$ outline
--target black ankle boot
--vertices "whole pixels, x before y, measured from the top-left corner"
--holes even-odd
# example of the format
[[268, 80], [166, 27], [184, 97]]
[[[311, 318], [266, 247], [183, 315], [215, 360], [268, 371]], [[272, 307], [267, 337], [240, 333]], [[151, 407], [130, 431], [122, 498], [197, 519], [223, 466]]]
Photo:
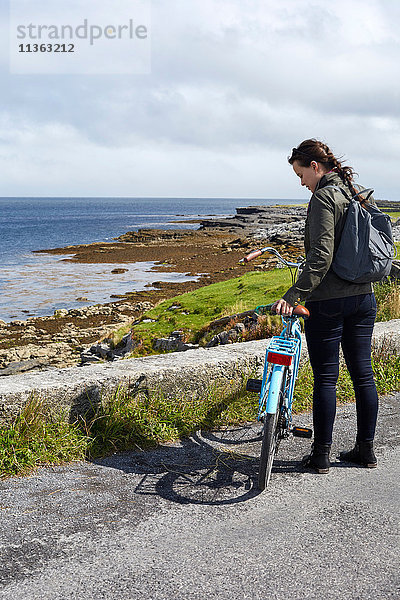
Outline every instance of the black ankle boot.
[[302, 461], [302, 465], [313, 468], [320, 474], [325, 474], [329, 472], [330, 464], [329, 456], [331, 445], [329, 444], [321, 444], [314, 442], [311, 449], [311, 454], [304, 457]]
[[355, 446], [352, 450], [345, 452], [340, 452], [340, 459], [346, 462], [350, 462], [364, 466], [368, 468], [373, 468], [377, 467], [377, 460], [373, 448], [373, 442], [371, 441], [356, 442]]

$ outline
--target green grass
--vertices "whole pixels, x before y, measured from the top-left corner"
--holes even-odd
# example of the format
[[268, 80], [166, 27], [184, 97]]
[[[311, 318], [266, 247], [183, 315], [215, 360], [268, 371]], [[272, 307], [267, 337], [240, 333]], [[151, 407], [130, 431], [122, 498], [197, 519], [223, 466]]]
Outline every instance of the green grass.
[[86, 456], [87, 441], [80, 428], [76, 425], [68, 423], [64, 415], [52, 416], [37, 397], [32, 396], [30, 400], [10, 425], [4, 425], [0, 427], [0, 477], [25, 474], [42, 464], [58, 464], [82, 459]]
[[400, 318], [400, 283], [397, 279], [393, 281], [380, 283], [374, 285], [374, 291], [377, 303], [377, 321], [386, 321]]
[[[209, 285], [162, 302], [144, 314], [143, 319], [154, 319], [154, 322], [137, 324], [133, 328], [134, 337], [142, 342], [140, 347], [133, 355], [152, 353], [152, 339], [166, 337], [174, 330], [183, 330], [186, 340], [191, 342], [198, 341], [198, 332], [211, 322], [223, 316], [254, 309], [257, 305], [270, 303], [281, 297], [291, 285], [289, 269], [274, 269], [266, 272], [245, 272], [241, 277]], [[112, 340], [116, 345], [125, 333], [131, 329], [129, 325], [114, 333]], [[175, 305], [179, 305], [177, 309], [169, 309]]]
[[[39, 400], [33, 397], [11, 424], [0, 427], [0, 478], [25, 474], [42, 465], [55, 464], [104, 456], [115, 452], [136, 449], [144, 449], [187, 436], [199, 429], [208, 430], [228, 425], [237, 425], [254, 420], [257, 411], [258, 395], [244, 391], [247, 377], [243, 376], [243, 380], [237, 384], [213, 385], [202, 395], [182, 394], [176, 397], [169, 397], [156, 390], [149, 394], [142, 390], [132, 395], [122, 386], [111, 398], [104, 398], [98, 408], [84, 418], [80, 417], [75, 423], [68, 423], [63, 415], [53, 416]], [[389, 338], [373, 349], [372, 359], [378, 393], [385, 394], [400, 389], [400, 359]], [[300, 371], [295, 390], [295, 400], [293, 408], [295, 413], [311, 410], [313, 381], [310, 365], [306, 363]], [[341, 366], [337, 390], [338, 404], [355, 400], [352, 384], [345, 366]]]
[[85, 434], [91, 441], [88, 450], [89, 456], [96, 457], [112, 452], [131, 449], [145, 449], [161, 443], [175, 440], [188, 436], [196, 430], [216, 428], [224, 425], [244, 423], [253, 420], [256, 412], [257, 398], [245, 391], [245, 379], [239, 387], [229, 386], [212, 386], [203, 395], [182, 394], [177, 397], [168, 397], [160, 391], [155, 391], [149, 395], [143, 392], [131, 397], [123, 388], [110, 400], [105, 402], [99, 413], [84, 425]]
[[[157, 353], [152, 348], [153, 339], [164, 337], [168, 337], [173, 330], [182, 330], [186, 341], [203, 345], [219, 330], [214, 330], [209, 324], [223, 316], [232, 315], [253, 309], [259, 304], [268, 304], [283, 296], [291, 284], [289, 270], [276, 268], [270, 271], [245, 272], [241, 277], [209, 285], [193, 291], [163, 301], [143, 315], [143, 319], [151, 319], [153, 322], [142, 322], [134, 326], [129, 323], [109, 336], [114, 345], [118, 344], [124, 335], [131, 330], [138, 346], [130, 356], [139, 356]], [[400, 283], [391, 283], [375, 284], [374, 288], [378, 306], [378, 321], [400, 318]], [[273, 335], [277, 330], [277, 322], [274, 316], [260, 328], [259, 337]]]
[[156, 390], [149, 394], [142, 390], [133, 395], [121, 386], [111, 398], [104, 398], [99, 407], [84, 417], [80, 417], [73, 423], [68, 423], [63, 415], [56, 417], [48, 413], [40, 400], [33, 397], [11, 424], [0, 426], [0, 478], [27, 474], [39, 466], [64, 464], [68, 462], [105, 456], [115, 452], [134, 449], [147, 449], [163, 443], [184, 437], [199, 429], [209, 429], [252, 421], [256, 413], [257, 397], [244, 391], [246, 378], [238, 385], [212, 385], [203, 395], [184, 394], [171, 398]]

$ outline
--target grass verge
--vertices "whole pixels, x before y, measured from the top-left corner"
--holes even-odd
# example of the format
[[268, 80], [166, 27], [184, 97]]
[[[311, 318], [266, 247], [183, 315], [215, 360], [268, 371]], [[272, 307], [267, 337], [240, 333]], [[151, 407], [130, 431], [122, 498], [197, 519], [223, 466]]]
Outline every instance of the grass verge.
[[[222, 317], [252, 310], [259, 304], [267, 304], [281, 297], [290, 286], [290, 275], [287, 269], [276, 268], [270, 271], [245, 272], [241, 277], [209, 285], [196, 290], [164, 301], [144, 314], [141, 322], [133, 326], [129, 324], [111, 334], [108, 338], [115, 347], [127, 332], [131, 331], [137, 346], [130, 356], [141, 356], [162, 352], [153, 350], [153, 339], [167, 337], [175, 330], [181, 330], [185, 341], [205, 345], [214, 335], [232, 327], [238, 322], [234, 319], [219, 329], [214, 324]], [[377, 322], [400, 318], [400, 281], [393, 281], [375, 284], [374, 289], [378, 307]], [[258, 330], [240, 337], [241, 341], [265, 338], [275, 334], [280, 330], [280, 317], [270, 317], [260, 321]]]
[[374, 289], [377, 305], [377, 321], [387, 321], [400, 318], [400, 284], [399, 280], [394, 280], [380, 283], [374, 285]]
[[71, 461], [84, 459], [86, 455], [87, 441], [80, 428], [75, 424], [69, 424], [64, 415], [51, 415], [37, 397], [33, 396], [11, 424], [0, 427], [0, 477], [24, 474], [43, 464], [60, 464]]
[[[162, 302], [144, 314], [142, 322], [133, 326], [133, 336], [140, 344], [132, 356], [153, 354], [152, 342], [154, 338], [168, 337], [171, 332], [180, 329], [185, 335], [186, 342], [199, 342], [199, 332], [204, 330], [209, 323], [223, 316], [253, 309], [260, 304], [267, 304], [282, 296], [291, 284], [290, 275], [288, 269], [278, 269], [267, 271], [245, 272], [241, 277], [209, 285]], [[132, 327], [128, 326], [113, 333], [111, 340], [115, 346]]]
[[[254, 420], [257, 411], [258, 395], [245, 392], [245, 378], [234, 390], [232, 385], [213, 386], [203, 395], [195, 396], [188, 394], [173, 398], [169, 398], [159, 391], [148, 394], [139, 390], [134, 396], [121, 387], [112, 398], [106, 398], [94, 413], [71, 424], [66, 421], [65, 415], [57, 416], [49, 414], [41, 402], [33, 397], [10, 425], [0, 427], [0, 478], [25, 474], [42, 465], [52, 465], [104, 456], [114, 452], [135, 449], [144, 449], [187, 436], [199, 429], [210, 429], [230, 425], [236, 425]], [[373, 349], [372, 359], [378, 393], [383, 394], [400, 389], [400, 358], [388, 338]], [[294, 413], [311, 410], [313, 380], [310, 366], [307, 362], [300, 371], [295, 391]], [[337, 391], [338, 404], [354, 401], [354, 393], [349, 375], [345, 367], [341, 365]]]

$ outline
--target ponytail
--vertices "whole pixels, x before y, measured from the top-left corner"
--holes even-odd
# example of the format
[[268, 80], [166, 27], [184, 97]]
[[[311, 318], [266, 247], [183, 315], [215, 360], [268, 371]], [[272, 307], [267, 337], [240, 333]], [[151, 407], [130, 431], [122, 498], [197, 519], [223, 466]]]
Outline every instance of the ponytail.
[[[291, 165], [296, 161], [303, 167], [309, 167], [313, 161], [323, 164], [327, 169], [337, 172], [343, 183], [350, 189], [352, 196], [356, 195], [358, 192], [353, 183], [354, 177], [356, 174], [352, 167], [348, 166], [343, 166], [341, 161], [335, 156], [327, 145], [320, 141], [313, 138], [304, 141], [296, 148], [292, 148], [292, 153], [288, 160]], [[359, 196], [361, 203], [363, 199]]]

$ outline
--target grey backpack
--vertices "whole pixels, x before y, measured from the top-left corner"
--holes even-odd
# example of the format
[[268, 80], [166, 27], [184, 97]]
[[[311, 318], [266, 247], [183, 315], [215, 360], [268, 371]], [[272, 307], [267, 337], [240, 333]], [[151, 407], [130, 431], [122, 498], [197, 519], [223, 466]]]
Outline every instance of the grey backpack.
[[372, 194], [374, 190], [370, 189], [362, 190], [351, 198], [343, 188], [335, 188], [340, 190], [350, 202], [340, 242], [332, 263], [332, 270], [341, 278], [356, 283], [364, 283], [378, 281], [389, 275], [394, 257], [394, 248], [390, 217], [382, 212], [375, 206], [366, 204], [365, 208], [356, 198], [362, 193], [362, 199], [366, 201]]

